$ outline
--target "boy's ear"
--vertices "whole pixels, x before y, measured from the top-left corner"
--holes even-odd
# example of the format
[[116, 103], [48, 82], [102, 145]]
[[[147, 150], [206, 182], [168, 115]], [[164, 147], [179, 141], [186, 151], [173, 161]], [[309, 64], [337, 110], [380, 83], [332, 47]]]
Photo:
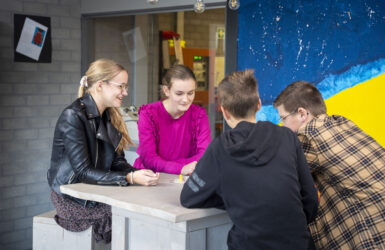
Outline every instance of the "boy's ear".
[[229, 113], [224, 107], [220, 105], [220, 108], [223, 114], [224, 118], [227, 122], [228, 119], [229, 121], [230, 119], [231, 118]]
[[259, 97], [259, 101], [258, 105], [256, 113], [257, 112], [260, 110], [260, 109], [262, 105], [261, 100]]
[[304, 108], [300, 107], [298, 109], [298, 114], [299, 112], [301, 121], [304, 121], [302, 122], [306, 121], [309, 115], [309, 111]]

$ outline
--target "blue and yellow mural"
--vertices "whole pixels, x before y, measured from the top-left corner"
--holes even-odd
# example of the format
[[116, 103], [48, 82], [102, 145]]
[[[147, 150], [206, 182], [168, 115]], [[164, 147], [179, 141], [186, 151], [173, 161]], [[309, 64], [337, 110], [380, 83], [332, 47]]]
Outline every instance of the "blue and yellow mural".
[[273, 100], [287, 85], [296, 80], [305, 80], [313, 83], [318, 87], [325, 98], [329, 114], [340, 114], [349, 118], [383, 145], [385, 145], [385, 133], [383, 128], [385, 121], [385, 0], [370, 0], [354, 1], [348, 0], [336, 1], [332, 0], [320, 1], [296, 1], [286, 0], [268, 1], [242, 0], [238, 18], [238, 70], [253, 68], [258, 81], [263, 107], [261, 111], [257, 113], [257, 120], [269, 120], [278, 124], [278, 114], [272, 106]]

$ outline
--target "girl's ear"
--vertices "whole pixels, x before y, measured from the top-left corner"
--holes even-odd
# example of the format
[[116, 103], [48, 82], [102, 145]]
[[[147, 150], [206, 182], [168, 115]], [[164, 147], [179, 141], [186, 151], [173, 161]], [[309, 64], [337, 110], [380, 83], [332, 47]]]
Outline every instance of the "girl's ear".
[[167, 98], [168, 96], [169, 98], [170, 92], [170, 91], [168, 87], [168, 86], [163, 85], [162, 88], [163, 92]]
[[102, 90], [103, 81], [101, 80], [97, 81], [94, 85], [95, 85], [95, 89], [97, 92], [101, 92]]

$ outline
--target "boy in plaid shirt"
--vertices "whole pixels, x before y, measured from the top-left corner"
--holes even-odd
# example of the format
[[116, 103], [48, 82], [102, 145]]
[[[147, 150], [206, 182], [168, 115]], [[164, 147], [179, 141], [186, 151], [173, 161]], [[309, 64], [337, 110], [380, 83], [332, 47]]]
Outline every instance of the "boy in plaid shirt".
[[326, 112], [326, 106], [321, 94], [316, 87], [306, 81], [299, 81], [291, 84], [284, 89], [275, 100], [274, 105], [278, 110], [282, 124], [296, 132], [301, 143], [315, 183], [321, 194], [318, 214], [315, 221], [309, 226], [317, 249], [385, 249], [385, 149], [347, 118], [338, 115], [328, 116]]

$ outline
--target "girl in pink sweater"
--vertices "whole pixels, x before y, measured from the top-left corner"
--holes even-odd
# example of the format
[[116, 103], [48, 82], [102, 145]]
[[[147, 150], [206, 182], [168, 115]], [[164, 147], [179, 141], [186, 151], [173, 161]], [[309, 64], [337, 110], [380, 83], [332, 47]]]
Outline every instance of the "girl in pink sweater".
[[188, 175], [194, 170], [197, 162], [204, 152], [211, 140], [209, 123], [207, 114], [203, 108], [192, 103], [195, 97], [196, 81], [194, 74], [189, 68], [183, 65], [176, 65], [168, 70], [162, 81], [162, 91], [165, 99], [150, 104], [144, 105], [139, 109], [139, 118], [138, 122], [139, 138], [139, 146], [137, 152], [139, 155], [134, 164], [135, 168], [143, 169], [144, 168], [159, 172]]

